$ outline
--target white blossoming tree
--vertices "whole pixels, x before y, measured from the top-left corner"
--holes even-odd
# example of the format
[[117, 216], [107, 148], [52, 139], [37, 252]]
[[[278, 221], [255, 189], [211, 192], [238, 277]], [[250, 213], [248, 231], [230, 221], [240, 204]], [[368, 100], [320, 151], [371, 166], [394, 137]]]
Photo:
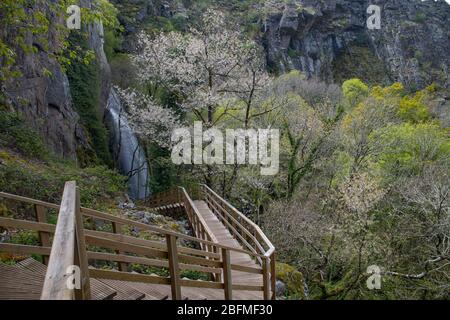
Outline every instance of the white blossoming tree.
[[[242, 115], [237, 118], [247, 126], [251, 118], [251, 110], [254, 100], [268, 82], [263, 56], [260, 49], [253, 41], [243, 38], [239, 30], [234, 29], [227, 25], [225, 15], [219, 11], [208, 10], [201, 19], [201, 27], [193, 28], [189, 34], [183, 34], [175, 32], [161, 33], [153, 37], [144, 33], [139, 34], [139, 44], [143, 51], [133, 57], [133, 61], [137, 67], [139, 80], [142, 84], [162, 86], [177, 97], [183, 110], [191, 112], [208, 127], [216, 125], [229, 111], [237, 106], [243, 110]], [[220, 116], [214, 116], [215, 108], [225, 105], [225, 109]]]
[[162, 107], [149, 96], [127, 88], [126, 90], [116, 87], [116, 89], [122, 100], [125, 104], [127, 111], [127, 118], [133, 130], [141, 139], [155, 143], [163, 148], [170, 148], [170, 135], [172, 131], [180, 125], [179, 117], [170, 109]]

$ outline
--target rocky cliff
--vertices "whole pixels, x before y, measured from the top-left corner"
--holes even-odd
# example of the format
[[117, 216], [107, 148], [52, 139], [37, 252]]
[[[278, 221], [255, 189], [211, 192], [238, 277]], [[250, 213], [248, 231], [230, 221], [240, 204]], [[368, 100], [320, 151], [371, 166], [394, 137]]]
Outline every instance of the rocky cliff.
[[[22, 73], [20, 77], [12, 79], [6, 85], [5, 91], [10, 104], [16, 109], [22, 112], [27, 122], [41, 134], [47, 146], [58, 155], [68, 159], [77, 160], [77, 156], [81, 150], [92, 152], [85, 129], [81, 123], [73, 103], [69, 80], [56, 56], [57, 51], [61, 49], [62, 44], [61, 29], [66, 25], [64, 16], [56, 14], [54, 4], [58, 1], [54, 0], [46, 2], [38, 1], [27, 9], [30, 16], [37, 11], [45, 13], [49, 23], [49, 30], [43, 45], [42, 40], [42, 35], [38, 35], [28, 32], [25, 41], [25, 46], [35, 48], [35, 52], [31, 53], [16, 48], [17, 55], [14, 68]], [[101, 91], [98, 109], [101, 118], [106, 107], [110, 92], [111, 84], [110, 68], [103, 49], [103, 26], [99, 23], [92, 23], [87, 28], [88, 49], [93, 51], [100, 70], [99, 78]], [[15, 29], [4, 31], [2, 38], [7, 41], [14, 36]], [[91, 1], [83, 0], [80, 4], [88, 9], [91, 5]]]
[[[373, 82], [388, 81], [399, 81], [412, 88], [419, 88], [434, 81], [448, 85], [448, 73], [450, 45], [449, 39], [450, 6], [443, 1], [393, 0], [368, 1], [362, 0], [329, 0], [325, 1], [307, 0], [296, 0], [287, 5], [280, 6], [277, 13], [271, 14], [266, 23], [264, 41], [269, 64], [273, 70], [282, 72], [292, 69], [298, 69], [309, 75], [314, 75], [330, 81], [337, 81], [354, 76]], [[368, 30], [366, 23], [368, 16], [367, 9], [370, 4], [378, 4], [381, 8], [381, 30]]]
[[[88, 143], [83, 130], [79, 122], [79, 118], [73, 107], [68, 80], [59, 63], [54, 56], [55, 51], [62, 46], [60, 41], [57, 28], [63, 23], [62, 16], [49, 14], [49, 28], [46, 40], [46, 45], [44, 46], [38, 36], [28, 32], [24, 41], [26, 46], [35, 48], [35, 53], [31, 54], [18, 49], [15, 68], [20, 71], [21, 76], [5, 84], [6, 96], [12, 106], [23, 113], [28, 123], [40, 133], [49, 147], [64, 158], [76, 159], [76, 154], [79, 147], [88, 147]], [[30, 16], [35, 9], [43, 12], [53, 12], [49, 6], [56, 1], [49, 1], [48, 5], [41, 2], [27, 9]], [[13, 38], [16, 31], [13, 29], [9, 31], [6, 27], [3, 37], [7, 42], [9, 38]]]

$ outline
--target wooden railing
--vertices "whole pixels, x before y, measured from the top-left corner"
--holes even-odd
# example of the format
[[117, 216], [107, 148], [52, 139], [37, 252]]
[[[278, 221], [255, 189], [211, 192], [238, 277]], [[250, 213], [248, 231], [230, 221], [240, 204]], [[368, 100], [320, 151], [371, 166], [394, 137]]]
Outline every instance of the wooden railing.
[[[89, 278], [110, 279], [153, 284], [164, 284], [171, 285], [173, 299], [181, 299], [181, 287], [209, 288], [224, 290], [225, 299], [232, 299], [234, 290], [263, 291], [265, 299], [275, 298], [274, 284], [271, 289], [269, 285], [270, 278], [274, 279], [274, 249], [268, 240], [261, 244], [270, 247], [267, 251], [244, 250], [219, 244], [198, 211], [186, 190], [181, 188], [170, 195], [170, 200], [183, 204], [197, 237], [190, 236], [79, 206], [79, 194], [73, 181], [66, 185], [61, 205], [54, 204], [0, 192], [0, 198], [16, 201], [35, 206], [37, 221], [20, 220], [0, 217], [0, 226], [8, 229], [31, 230], [39, 233], [41, 246], [36, 246], [0, 243], [0, 252], [42, 255], [48, 265], [48, 269], [42, 295], [42, 299], [90, 299]], [[231, 270], [255, 274], [263, 274], [263, 285], [239, 284], [232, 283]], [[170, 277], [131, 273], [128, 269], [130, 264], [136, 264], [169, 269]], [[67, 267], [75, 265], [81, 269], [82, 285], [81, 290], [67, 290]], [[238, 252], [247, 254], [261, 263], [261, 268], [250, 267], [234, 264], [230, 261], [230, 252]], [[212, 281], [202, 281], [181, 279], [179, 270], [190, 270], [211, 274]], [[88, 261], [96, 261], [117, 262], [119, 271], [88, 268]], [[88, 221], [100, 220], [111, 227], [112, 232], [86, 229], [80, 226], [96, 225], [83, 223]], [[220, 205], [230, 210], [211, 190], [204, 188], [210, 205], [216, 203], [216, 215]], [[47, 224], [44, 213], [49, 210], [60, 210], [57, 225]], [[126, 234], [131, 227], [133, 234], [144, 232], [158, 236], [165, 241], [147, 240]], [[250, 232], [260, 232], [258, 227], [241, 217], [236, 220], [251, 226]], [[179, 246], [178, 240], [196, 244], [198, 248]], [[103, 252], [86, 250], [86, 245], [97, 248], [101, 248]], [[233, 213], [221, 213], [223, 217], [233, 216]], [[266, 239], [263, 234], [255, 237]], [[53, 246], [50, 244], [53, 237]]]
[[[261, 266], [263, 270], [263, 280], [264, 284], [265, 298], [269, 299], [268, 292], [272, 292], [271, 298], [275, 299], [276, 274], [275, 267], [275, 248], [263, 232], [257, 225], [219, 195], [206, 185], [201, 185], [204, 200], [210, 209], [227, 228], [236, 240], [245, 248], [255, 254], [255, 258]], [[270, 290], [267, 288], [270, 284]]]
[[156, 194], [154, 195], [149, 199], [145, 201], [144, 202], [145, 206], [149, 208], [156, 208], [174, 204], [178, 203], [179, 198], [178, 195], [178, 188], [174, 188]]

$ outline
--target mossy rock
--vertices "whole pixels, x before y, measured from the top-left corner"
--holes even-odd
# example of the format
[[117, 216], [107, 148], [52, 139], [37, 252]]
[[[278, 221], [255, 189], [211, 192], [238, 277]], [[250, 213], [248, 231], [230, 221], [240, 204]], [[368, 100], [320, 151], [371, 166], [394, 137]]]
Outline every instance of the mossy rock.
[[305, 297], [304, 290], [304, 279], [302, 273], [292, 266], [284, 263], [276, 263], [276, 278], [286, 284], [287, 291], [287, 295], [293, 298], [302, 299]]

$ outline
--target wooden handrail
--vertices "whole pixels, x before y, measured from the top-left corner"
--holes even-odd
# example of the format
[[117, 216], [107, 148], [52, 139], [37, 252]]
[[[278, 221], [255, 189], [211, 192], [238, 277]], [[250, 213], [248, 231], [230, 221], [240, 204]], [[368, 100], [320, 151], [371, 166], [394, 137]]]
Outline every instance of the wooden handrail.
[[[198, 210], [193, 201], [190, 197], [185, 188], [179, 186], [178, 192], [179, 196], [179, 200], [184, 206], [187, 214], [197, 238], [218, 244], [218, 240], [214, 234], [210, 229], [203, 217]], [[203, 249], [208, 252], [213, 252], [213, 245], [202, 245]]]
[[[67, 182], [65, 186], [54, 236], [53, 242], [41, 297], [42, 300], [74, 300], [75, 298], [86, 299], [90, 299], [89, 278], [86, 273], [87, 269], [87, 260], [84, 244], [83, 226], [77, 226], [80, 222], [81, 217], [79, 203], [79, 195], [75, 182]], [[81, 287], [79, 292], [76, 291], [76, 286], [69, 286], [68, 281], [73, 274], [67, 272], [73, 272], [73, 267], [78, 267], [82, 274], [74, 276], [80, 276], [81, 280]]]
[[[138, 281], [171, 285], [173, 299], [181, 299], [180, 287], [184, 286], [191, 287], [224, 289], [226, 298], [232, 299], [232, 290], [264, 291], [264, 299], [275, 298], [275, 250], [273, 246], [257, 225], [242, 214], [208, 187], [201, 185], [208, 206], [223, 221], [225, 226], [250, 250], [231, 247], [220, 244], [194, 203], [185, 188], [180, 187], [174, 191], [165, 193], [166, 199], [162, 194], [154, 205], [164, 203], [179, 204], [185, 209], [195, 233], [194, 237], [94, 210], [80, 207], [79, 194], [75, 182], [68, 182], [65, 187], [61, 205], [54, 204], [0, 192], [0, 197], [35, 205], [38, 222], [11, 219], [0, 217], [0, 226], [35, 231], [39, 233], [42, 247], [7, 244], [0, 244], [0, 251], [15, 253], [49, 255], [48, 269], [41, 299], [90, 299], [90, 285], [89, 276], [108, 279], [123, 279], [129, 281]], [[170, 278], [132, 274], [125, 272], [127, 264], [133, 263], [170, 269]], [[148, 231], [166, 237], [166, 242], [151, 241], [121, 234], [120, 228], [126, 225], [131, 226], [141, 231]], [[232, 284], [231, 270], [263, 275], [263, 285]], [[82, 216], [107, 221], [113, 225], [114, 233], [84, 229]], [[250, 267], [233, 264], [230, 259], [230, 252], [244, 253], [251, 256], [261, 263], [261, 268]], [[74, 290], [67, 287], [67, 267], [80, 266], [82, 282], [81, 290]], [[190, 270], [209, 273], [214, 276], [215, 282], [186, 280], [180, 279], [179, 270]], [[118, 262], [121, 267], [119, 271], [88, 270], [88, 259]], [[49, 209], [59, 210], [58, 222], [56, 226], [46, 223], [45, 211]], [[199, 243], [202, 250], [177, 246], [177, 238]], [[92, 246], [111, 249], [117, 253], [87, 252], [85, 241]], [[49, 241], [53, 233], [53, 247]], [[247, 240], [255, 245], [253, 248]]]
[[178, 197], [177, 199], [178, 191], [177, 187], [172, 189], [168, 190], [158, 193], [154, 195], [149, 199], [143, 202], [146, 207], [151, 208], [156, 208], [165, 206], [173, 204], [177, 204]]
[[[177, 238], [200, 243], [207, 245], [217, 246], [219, 249], [224, 248], [229, 250], [248, 254], [257, 257], [263, 257], [263, 255], [254, 253], [220, 244], [190, 236], [184, 234], [154, 226], [128, 219], [115, 216], [92, 209], [83, 207], [81, 207], [81, 212], [84, 216], [106, 221], [120, 223], [125, 225], [132, 226], [144, 231], [148, 231], [163, 235], [170, 234], [176, 236]], [[0, 197], [30, 204], [37, 204], [47, 208], [59, 210], [60, 209], [60, 205], [14, 195], [2, 192], [0, 192]]]
[[[252, 240], [258, 241], [256, 237], [257, 235], [263, 242], [263, 243], [268, 249], [259, 253], [266, 257], [270, 257], [275, 250], [275, 248], [271, 242], [266, 236], [263, 232], [258, 225], [257, 225], [233, 206], [220, 196], [214, 191], [206, 185], [202, 184], [203, 192], [204, 190], [205, 197], [212, 196], [216, 199], [216, 203], [219, 203], [229, 217], [234, 219], [238, 223], [234, 216], [229, 212], [233, 212], [240, 219], [246, 222], [249, 226], [254, 232], [254, 237], [253, 235]], [[245, 230], [250, 231], [241, 224], [240, 223], [240, 228], [247, 229]], [[246, 232], [240, 236], [247, 236]], [[259, 243], [261, 246], [263, 244]], [[207, 203], [210, 201], [206, 201]]]

